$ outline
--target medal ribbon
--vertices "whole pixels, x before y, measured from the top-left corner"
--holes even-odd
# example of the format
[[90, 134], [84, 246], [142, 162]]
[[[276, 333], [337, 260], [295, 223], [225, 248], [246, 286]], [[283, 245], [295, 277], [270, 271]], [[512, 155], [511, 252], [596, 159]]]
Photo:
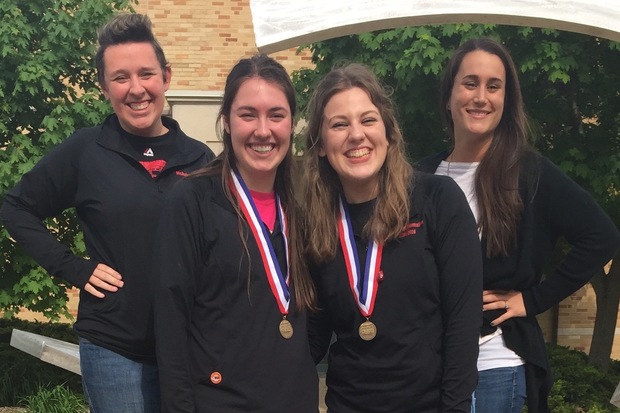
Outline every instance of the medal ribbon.
[[288, 242], [287, 237], [288, 229], [285, 215], [278, 195], [276, 193], [277, 217], [281, 226], [286, 254], [287, 271], [285, 276], [283, 275], [268, 233], [265, 225], [263, 225], [255, 205], [249, 191], [242, 178], [234, 169], [231, 173], [232, 180], [230, 186], [239, 203], [241, 209], [245, 217], [257, 243], [261, 256], [269, 284], [278, 304], [280, 312], [284, 315], [288, 314], [290, 299], [288, 284], [289, 278], [289, 261]]
[[369, 241], [368, 250], [364, 271], [360, 274], [358, 254], [350, 219], [349, 214], [344, 202], [340, 198], [339, 205], [340, 211], [338, 225], [339, 236], [349, 280], [350, 287], [362, 315], [368, 318], [372, 314], [374, 307], [376, 294], [378, 289], [378, 274], [380, 271], [383, 245], [373, 240]]

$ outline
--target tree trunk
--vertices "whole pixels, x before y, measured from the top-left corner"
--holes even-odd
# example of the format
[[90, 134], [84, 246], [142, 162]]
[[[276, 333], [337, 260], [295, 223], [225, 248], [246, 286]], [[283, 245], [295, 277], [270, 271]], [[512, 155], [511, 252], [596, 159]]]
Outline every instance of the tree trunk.
[[614, 339], [620, 299], [620, 252], [618, 252], [615, 257], [607, 276], [602, 269], [592, 278], [591, 283], [596, 295], [596, 302], [597, 308], [595, 322], [589, 354], [589, 363], [603, 371], [607, 371], [609, 366], [612, 348]]

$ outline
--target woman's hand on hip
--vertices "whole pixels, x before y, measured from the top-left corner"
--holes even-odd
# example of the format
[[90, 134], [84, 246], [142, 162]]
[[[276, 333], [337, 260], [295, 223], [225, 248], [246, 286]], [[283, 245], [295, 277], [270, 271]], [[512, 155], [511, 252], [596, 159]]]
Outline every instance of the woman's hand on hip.
[[109, 292], [117, 292], [124, 284], [121, 274], [112, 268], [104, 264], [99, 263], [93, 272], [93, 273], [86, 284], [83, 288], [85, 291], [98, 298], [104, 298], [105, 294], [101, 290]]
[[518, 291], [484, 290], [483, 293], [483, 311], [504, 309], [506, 312], [496, 319], [492, 321], [492, 325], [496, 326], [513, 317], [524, 317], [527, 315], [523, 299], [522, 293]]

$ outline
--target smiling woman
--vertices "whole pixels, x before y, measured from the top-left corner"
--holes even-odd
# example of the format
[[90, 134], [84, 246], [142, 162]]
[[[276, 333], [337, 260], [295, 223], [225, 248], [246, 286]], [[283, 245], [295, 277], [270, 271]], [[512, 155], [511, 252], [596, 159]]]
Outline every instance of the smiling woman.
[[[552, 382], [545, 343], [536, 316], [555, 305], [585, 284], [613, 255], [620, 243], [620, 235], [614, 224], [589, 194], [571, 180], [547, 159], [536, 153], [528, 146], [528, 125], [516, 67], [507, 49], [495, 40], [483, 38], [466, 41], [457, 49], [445, 68], [440, 89], [440, 107], [454, 144], [453, 148], [421, 161], [419, 168], [440, 175], [448, 175], [458, 183], [470, 202], [470, 207], [477, 220], [483, 255], [483, 323], [479, 340], [478, 385], [473, 396], [475, 413], [520, 412], [526, 400], [529, 412], [549, 412], [548, 400]], [[564, 237], [572, 247], [561, 263], [542, 280], [543, 267], [550, 256], [559, 237]]]
[[301, 254], [302, 242], [292, 176], [295, 165], [291, 149], [293, 121], [296, 109], [295, 93], [289, 76], [279, 63], [264, 54], [239, 60], [227, 76], [223, 100], [219, 115], [224, 150], [213, 162], [175, 187], [159, 225], [160, 233], [156, 255], [155, 321], [162, 396], [162, 412], [197, 412], [317, 413], [318, 408], [318, 379], [307, 344], [306, 311], [314, 305], [314, 290]]
[[449, 162], [476, 162], [480, 160], [492, 142], [493, 134], [501, 119], [504, 107], [506, 75], [503, 63], [499, 57], [481, 50], [477, 50], [465, 56], [455, 76], [450, 97], [447, 104], [454, 127], [455, 146], [449, 158]]
[[236, 167], [249, 189], [262, 192], [272, 192], [275, 180], [277, 167], [283, 160], [290, 150], [293, 120], [286, 97], [283, 91], [278, 85], [260, 78], [251, 78], [242, 84], [232, 105], [230, 114], [223, 116], [224, 128], [230, 134], [232, 146], [236, 160]]
[[[480, 250], [473, 217], [458, 186], [448, 178], [416, 173], [406, 159], [403, 140], [388, 93], [367, 66], [352, 64], [333, 69], [317, 84], [309, 104], [304, 176], [308, 257], [317, 289], [319, 308], [309, 319], [309, 340], [314, 361], [318, 363], [329, 352], [326, 403], [328, 410], [342, 413], [470, 412], [470, 398], [476, 382], [475, 366], [482, 301]], [[330, 342], [335, 332], [336, 342]]]
[[[101, 125], [80, 129], [44, 157], [5, 196], [0, 215], [7, 229], [18, 243], [48, 272], [80, 288], [79, 310], [74, 328], [80, 338], [80, 366], [85, 393], [94, 411], [159, 411], [159, 389], [152, 318], [152, 298], [147, 289], [153, 282], [150, 266], [157, 222], [163, 201], [176, 182], [207, 163], [213, 156], [211, 150], [200, 142], [187, 136], [173, 119], [162, 116], [166, 91], [170, 82], [171, 71], [161, 47], [152, 32], [150, 18], [139, 14], [119, 14], [99, 30], [95, 61], [100, 87], [114, 110]], [[88, 259], [75, 255], [48, 230], [42, 218], [58, 216], [64, 209], [75, 208], [83, 230]]]
[[166, 131], [160, 119], [165, 103], [165, 93], [169, 88], [171, 77], [171, 67], [167, 64], [161, 66], [157, 59], [152, 46], [148, 43], [139, 43], [135, 42], [109, 46], [103, 53], [104, 68], [102, 90], [105, 96], [110, 102], [116, 114], [123, 129], [135, 135], [150, 137], [162, 135]]
[[325, 156], [340, 178], [344, 194], [348, 202], [361, 203], [377, 197], [379, 189], [379, 181], [378, 174], [386, 159], [389, 145], [384, 124], [379, 110], [372, 102], [367, 92], [360, 88], [354, 87], [333, 95], [325, 107], [324, 114], [325, 119], [321, 131], [323, 142], [319, 150], [319, 156]]

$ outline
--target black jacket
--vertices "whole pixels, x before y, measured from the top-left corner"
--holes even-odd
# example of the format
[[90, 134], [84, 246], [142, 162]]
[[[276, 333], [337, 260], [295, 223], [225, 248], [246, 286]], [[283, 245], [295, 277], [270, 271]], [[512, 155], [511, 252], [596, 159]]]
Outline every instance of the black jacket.
[[[410, 223], [399, 238], [384, 245], [381, 267], [385, 278], [378, 285], [374, 311], [369, 319], [377, 325], [377, 337], [370, 341], [363, 341], [358, 334], [358, 328], [365, 319], [360, 313], [350, 288], [342, 250], [338, 248], [335, 258], [313, 270], [322, 312], [310, 316], [310, 340], [315, 362], [321, 361], [334, 331], [337, 339], [329, 348], [326, 403], [330, 411], [341, 413], [406, 413], [471, 412], [471, 395], [477, 383], [476, 361], [478, 354], [478, 340], [482, 311], [482, 265], [475, 221], [464, 196], [454, 181], [447, 178], [418, 173], [411, 197]], [[350, 206], [359, 260], [363, 268], [367, 240], [363, 239], [361, 230], [369, 213], [362, 204]]]
[[[615, 225], [589, 194], [569, 178], [547, 159], [534, 153], [528, 153], [521, 163], [520, 192], [525, 207], [517, 227], [516, 243], [512, 246], [507, 256], [483, 257], [484, 271], [484, 289], [514, 290], [522, 292], [527, 316], [509, 319], [501, 325], [506, 345], [526, 361], [527, 398], [528, 410], [533, 413], [549, 412], [547, 401], [552, 381], [543, 335], [535, 316], [552, 307], [587, 283], [595, 273], [612, 258], [620, 243], [620, 235]], [[541, 282], [543, 268], [551, 254], [559, 237], [563, 237], [573, 246], [559, 265]], [[443, 152], [420, 161], [418, 168], [432, 173], [449, 152]], [[499, 315], [485, 315], [483, 331], [491, 331], [490, 321]], [[486, 240], [482, 238], [482, 251], [486, 251]]]
[[[202, 176], [185, 180], [174, 188], [162, 216], [155, 271], [160, 280], [155, 299], [155, 318], [158, 362], [162, 394], [162, 412], [170, 413], [193, 412], [316, 413], [318, 409], [318, 375], [309, 351], [305, 313], [296, 311], [292, 284], [288, 319], [292, 324], [294, 332], [290, 339], [284, 339], [277, 330], [282, 317], [270, 287], [257, 244], [245, 220], [242, 221], [243, 238], [239, 234], [239, 222], [233, 206], [224, 195], [220, 177]], [[280, 268], [287, 269], [281, 228], [277, 223], [270, 236]]]
[[[103, 263], [117, 270], [122, 275], [125, 285], [115, 293], [106, 292], [106, 297], [101, 300], [82, 290], [75, 329], [79, 336], [87, 339], [98, 345], [137, 360], [155, 360], [150, 289], [152, 284], [151, 269], [153, 243], [162, 203], [172, 186], [186, 174], [206, 164], [213, 156], [212, 151], [204, 144], [187, 136], [181, 131], [177, 122], [169, 118], [162, 118], [164, 125], [176, 134], [172, 156], [157, 178], [153, 179], [142, 165], [132, 157], [128, 142], [121, 135], [117, 117], [111, 114], [102, 125], [78, 130], [39, 161], [31, 171], [25, 174], [15, 187], [7, 192], [0, 212], [2, 221], [11, 235], [36, 261], [52, 275], [60, 277], [79, 288], [84, 287], [98, 263]], [[77, 257], [51, 233], [42, 222], [44, 218], [57, 216], [64, 210], [75, 206], [84, 236], [88, 258]]]

